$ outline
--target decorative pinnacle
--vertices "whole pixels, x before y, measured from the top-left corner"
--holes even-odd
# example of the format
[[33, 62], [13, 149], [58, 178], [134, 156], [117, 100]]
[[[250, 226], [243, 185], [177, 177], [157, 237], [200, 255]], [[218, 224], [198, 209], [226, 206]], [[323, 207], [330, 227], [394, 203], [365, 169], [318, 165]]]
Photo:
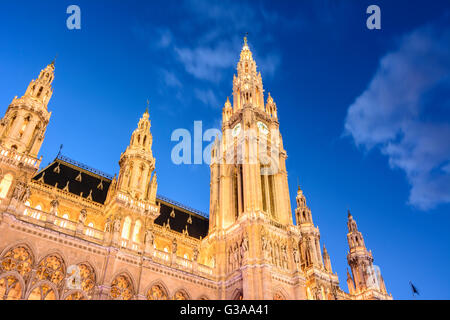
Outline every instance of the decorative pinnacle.
[[147, 98], [147, 104], [145, 113], [149, 114], [149, 101]]
[[349, 209], [348, 210], [348, 218], [352, 217], [352, 216]]
[[50, 65], [54, 66], [55, 64], [55, 62], [58, 56], [58, 53], [57, 53], [54, 58], [50, 64]]
[[244, 37], [244, 44], [243, 49], [245, 49], [249, 50], [248, 45], [248, 33], [247, 31]]

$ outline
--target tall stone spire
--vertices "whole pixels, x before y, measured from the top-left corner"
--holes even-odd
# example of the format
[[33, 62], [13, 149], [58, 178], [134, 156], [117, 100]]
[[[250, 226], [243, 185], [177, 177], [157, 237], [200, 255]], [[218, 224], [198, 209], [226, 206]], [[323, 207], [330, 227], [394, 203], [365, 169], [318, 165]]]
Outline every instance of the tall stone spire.
[[264, 110], [264, 104], [263, 87], [261, 73], [257, 71], [257, 66], [247, 42], [247, 37], [244, 37], [244, 43], [240, 55], [240, 60], [237, 65], [237, 76], [235, 75], [233, 79], [233, 105], [234, 111], [238, 110], [247, 106], [252, 106], [262, 110]]
[[47, 109], [48, 104], [53, 92], [51, 85], [54, 79], [54, 73], [55, 67], [53, 62], [40, 72], [38, 79], [31, 81], [24, 95], [20, 98], [15, 97], [9, 106], [3, 118], [0, 122], [0, 144], [7, 149], [11, 148], [17, 152], [36, 157], [40, 149], [51, 114]]
[[122, 153], [119, 163], [120, 169], [118, 184], [118, 190], [130, 196], [136, 200], [148, 201], [153, 203], [155, 202], [157, 185], [155, 169], [155, 159], [152, 153], [152, 135], [150, 131], [151, 123], [149, 117], [148, 106], [140, 120], [137, 127], [133, 132], [129, 144], [124, 153]]
[[35, 80], [32, 80], [27, 89], [25, 93], [24, 97], [29, 97], [41, 102], [44, 107], [47, 108], [47, 105], [52, 95], [53, 91], [51, 85], [54, 79], [54, 75], [55, 65], [53, 60], [45, 69], [41, 70], [39, 77]]
[[[364, 241], [362, 233], [358, 229], [357, 224], [349, 210], [348, 211], [348, 223], [347, 221], [348, 231], [347, 238], [349, 246], [349, 252], [347, 256], [348, 263], [352, 271], [354, 287], [357, 294], [371, 289], [386, 293], [384, 286], [380, 281], [382, 282], [381, 272], [379, 275], [374, 269], [372, 252], [367, 250]], [[350, 284], [348, 289], [351, 290]]]
[[300, 244], [303, 255], [303, 263], [305, 267], [315, 266], [320, 268], [323, 267], [323, 262], [321, 250], [320, 245], [320, 232], [318, 228], [314, 226], [311, 212], [310, 208], [306, 205], [306, 198], [303, 193], [303, 192], [299, 185], [296, 198], [297, 207], [295, 210], [297, 224], [300, 228], [302, 236], [302, 239]]

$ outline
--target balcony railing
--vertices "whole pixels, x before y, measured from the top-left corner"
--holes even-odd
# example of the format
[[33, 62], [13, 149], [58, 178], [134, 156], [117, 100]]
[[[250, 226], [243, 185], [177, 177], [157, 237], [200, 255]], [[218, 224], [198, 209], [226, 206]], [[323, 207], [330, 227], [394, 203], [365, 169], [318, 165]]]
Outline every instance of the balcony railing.
[[[30, 206], [22, 205], [23, 210], [15, 216], [19, 219], [49, 229], [53, 230], [73, 236], [102, 245], [110, 245], [110, 243], [105, 243], [107, 233], [102, 231], [65, 218], [56, 216], [52, 214]], [[170, 253], [153, 248], [151, 258], [156, 262], [163, 265], [172, 266], [173, 264], [177, 265], [177, 268], [192, 273], [196, 273], [209, 278], [213, 275], [213, 269], [206, 265], [198, 264], [196, 270], [194, 270], [194, 263], [192, 260], [176, 256]], [[120, 238], [117, 243], [121, 248], [136, 254], [142, 254], [144, 250], [144, 245], [127, 239]]]
[[0, 161], [3, 162], [11, 164], [16, 165], [22, 164], [25, 167], [27, 167], [35, 169], [39, 169], [41, 159], [36, 158], [11, 150], [5, 149], [7, 148], [0, 147]]

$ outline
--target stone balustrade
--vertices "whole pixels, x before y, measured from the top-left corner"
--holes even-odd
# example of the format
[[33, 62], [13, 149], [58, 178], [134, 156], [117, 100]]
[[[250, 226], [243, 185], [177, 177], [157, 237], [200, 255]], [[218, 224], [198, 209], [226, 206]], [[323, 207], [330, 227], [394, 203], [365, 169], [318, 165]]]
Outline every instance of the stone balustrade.
[[17, 166], [21, 165], [27, 168], [38, 170], [41, 162], [41, 159], [36, 158], [16, 152], [13, 150], [9, 150], [2, 147], [0, 147], [0, 162], [1, 162]]
[[85, 225], [80, 222], [75, 222], [29, 206], [22, 204], [17, 212], [16, 217], [20, 220], [49, 229], [53, 230], [105, 246], [116, 246], [133, 254], [139, 255], [143, 254], [144, 256], [148, 257], [154, 262], [191, 273], [200, 275], [209, 278], [213, 277], [213, 268], [210, 267], [171, 253], [159, 250], [153, 247], [148, 251], [144, 250], [145, 245], [126, 239], [120, 238], [115, 242], [111, 240], [111, 234]]

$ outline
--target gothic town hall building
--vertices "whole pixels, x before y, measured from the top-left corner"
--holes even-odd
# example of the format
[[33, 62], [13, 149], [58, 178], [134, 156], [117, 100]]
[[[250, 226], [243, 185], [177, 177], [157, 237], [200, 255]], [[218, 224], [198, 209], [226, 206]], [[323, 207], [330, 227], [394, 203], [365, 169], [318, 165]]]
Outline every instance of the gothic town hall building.
[[[320, 233], [302, 190], [298, 188], [295, 213], [296, 225], [293, 221], [285, 162], [287, 154], [283, 147], [275, 102], [269, 94], [265, 103], [262, 79], [245, 38], [233, 83], [232, 104], [227, 98], [222, 115], [222, 138], [216, 140], [211, 153], [210, 211], [208, 216], [157, 194], [158, 185], [152, 146], [151, 122], [148, 110], [143, 114], [131, 136], [130, 142], [119, 158], [120, 172], [113, 177], [59, 154], [46, 168], [40, 168], [41, 160], [38, 156], [51, 115], [47, 105], [52, 97], [55, 66], [53, 62], [40, 72], [39, 77], [31, 82], [22, 97], [13, 99], [0, 123], [0, 299], [69, 300], [106, 299], [150, 299], [300, 299], [323, 300], [390, 299], [380, 272], [374, 268], [372, 252], [366, 249], [362, 233], [358, 229], [355, 219], [348, 213], [348, 263], [351, 271], [347, 273], [348, 293], [340, 289], [337, 274], [333, 272], [330, 256], [320, 242]], [[243, 153], [241, 161], [233, 161], [239, 146], [244, 150], [255, 149], [262, 140], [275, 152], [268, 161], [249, 161], [247, 153]], [[244, 133], [251, 130], [256, 133], [251, 139]], [[277, 164], [276, 170], [269, 170], [274, 159]]]

